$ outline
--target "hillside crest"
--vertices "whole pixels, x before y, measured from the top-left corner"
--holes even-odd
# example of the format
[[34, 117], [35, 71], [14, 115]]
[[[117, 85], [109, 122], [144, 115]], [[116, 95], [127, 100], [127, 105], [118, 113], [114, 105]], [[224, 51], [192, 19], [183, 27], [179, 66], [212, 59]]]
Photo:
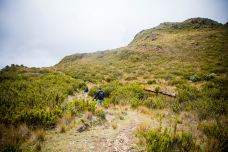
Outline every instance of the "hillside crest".
[[[113, 49], [112, 51], [118, 50], [127, 49], [131, 50], [130, 47], [138, 46], [138, 45], [139, 40], [141, 44], [141, 42], [152, 41], [156, 40], [159, 36], [159, 33], [164, 32], [170, 33], [171, 32], [183, 30], [198, 30], [208, 28], [217, 28], [225, 26], [227, 24], [224, 24], [224, 25], [213, 20], [206, 18], [202, 18], [199, 17], [195, 18], [191, 18], [186, 20], [182, 22], [167, 22], [161, 23], [157, 26], [149, 29], [143, 30], [136, 34], [133, 40], [125, 47], [117, 49]], [[106, 53], [110, 51], [105, 50], [104, 51], [100, 51], [92, 53], [78, 53], [66, 56], [60, 61], [57, 65], [62, 63], [71, 62], [82, 59], [82, 58], [90, 56], [94, 56]], [[154, 49], [158, 49], [160, 48], [156, 48]]]

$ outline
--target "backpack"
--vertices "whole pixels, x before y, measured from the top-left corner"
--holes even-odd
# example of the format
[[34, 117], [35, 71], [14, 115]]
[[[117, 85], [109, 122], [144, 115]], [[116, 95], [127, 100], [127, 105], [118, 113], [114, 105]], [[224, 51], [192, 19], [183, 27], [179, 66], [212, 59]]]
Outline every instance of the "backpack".
[[98, 94], [98, 99], [103, 100], [104, 96], [104, 92], [103, 91], [99, 91]]
[[84, 91], [85, 92], [87, 93], [89, 91], [87, 86]]

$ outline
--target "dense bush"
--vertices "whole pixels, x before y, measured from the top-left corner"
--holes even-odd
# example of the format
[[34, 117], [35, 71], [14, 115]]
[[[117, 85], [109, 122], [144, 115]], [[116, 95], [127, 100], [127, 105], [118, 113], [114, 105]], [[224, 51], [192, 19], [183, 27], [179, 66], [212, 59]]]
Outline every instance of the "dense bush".
[[144, 102], [144, 105], [149, 108], [154, 109], [161, 109], [165, 107], [163, 106], [165, 106], [163, 101], [158, 97], [151, 97], [147, 98]]
[[102, 89], [104, 92], [105, 97], [110, 97], [111, 93], [116, 89], [118, 89], [116, 88], [120, 85], [116, 82], [113, 82], [102, 86]]
[[6, 145], [6, 147], [1, 151], [4, 152], [22, 152], [22, 151], [19, 146], [20, 145], [8, 144], [10, 145]]
[[132, 84], [125, 85], [123, 86], [118, 86], [113, 92], [112, 90], [111, 97], [111, 102], [114, 104], [132, 104], [130, 103], [135, 102], [138, 98], [138, 100], [142, 100], [144, 97], [144, 93], [143, 88], [138, 84], [134, 83]]
[[45, 110], [41, 109], [37, 110], [33, 109], [27, 112], [26, 111], [20, 115], [19, 120], [18, 118], [18, 122], [22, 122], [27, 124], [30, 125], [43, 127], [47, 127], [54, 126], [57, 120], [57, 115], [53, 112], [52, 112]]
[[225, 121], [221, 119], [221, 120], [216, 119], [218, 120], [216, 121], [202, 121], [199, 125], [199, 129], [203, 131], [206, 136], [208, 137], [207, 141], [207, 145], [206, 150], [209, 151], [213, 150], [214, 151], [225, 151], [226, 147], [227, 149], [228, 137], [228, 129], [226, 125], [227, 125]]
[[88, 102], [83, 101], [85, 100], [73, 99], [72, 101], [64, 103], [62, 106], [63, 111], [71, 111], [69, 112], [73, 115], [77, 115], [82, 112], [85, 111], [95, 112], [95, 107], [96, 103], [92, 101]]
[[[18, 73], [14, 66], [12, 71], [12, 68], [5, 70], [1, 71], [0, 78], [0, 122], [7, 124], [26, 123], [30, 125], [40, 125], [48, 127], [49, 126], [53, 126], [57, 117], [61, 116], [61, 112], [60, 106], [64, 100], [68, 95], [72, 95], [74, 91], [78, 89], [82, 86], [82, 82], [74, 79], [69, 76], [63, 74], [55, 73], [39, 73], [31, 75], [26, 73]], [[35, 68], [32, 72], [36, 72]], [[30, 68], [25, 70], [31, 70]]]
[[190, 102], [195, 100], [195, 98], [196, 100], [199, 94], [199, 92], [196, 88], [185, 85], [183, 85], [180, 89], [179, 87], [177, 99], [179, 103], [181, 103], [185, 102], [190, 101]]
[[102, 120], [105, 120], [106, 118], [106, 114], [104, 110], [100, 109], [101, 110], [96, 110], [95, 113], [96, 116]]
[[95, 96], [98, 91], [98, 87], [94, 87], [90, 89], [88, 95], [92, 97], [96, 97]]
[[131, 99], [130, 103], [132, 108], [136, 108], [141, 105], [143, 105], [143, 100], [139, 99], [134, 97], [134, 98]]
[[228, 104], [226, 101], [228, 98], [226, 91], [228, 89], [227, 87], [228, 85], [227, 80], [221, 79], [213, 79], [213, 81], [209, 81], [207, 82], [199, 89], [195, 87], [184, 85], [180, 85], [178, 89], [177, 101], [175, 103], [172, 107], [173, 111], [178, 112], [181, 110], [192, 110], [196, 112], [201, 120], [209, 118], [215, 118], [215, 117], [228, 114]]
[[147, 131], [146, 130], [142, 131], [139, 132], [139, 138], [144, 138], [146, 141], [146, 150], [149, 152], [154, 151], [152, 152], [171, 151], [190, 151], [194, 152], [196, 151], [200, 151], [200, 149], [199, 147], [193, 140], [191, 133], [187, 132], [183, 132], [180, 134], [176, 134], [174, 137], [171, 133], [170, 130], [166, 129], [163, 131], [159, 129], [155, 128], [156, 129], [151, 129]]
[[155, 84], [156, 82], [156, 80], [148, 80], [147, 83], [150, 84]]

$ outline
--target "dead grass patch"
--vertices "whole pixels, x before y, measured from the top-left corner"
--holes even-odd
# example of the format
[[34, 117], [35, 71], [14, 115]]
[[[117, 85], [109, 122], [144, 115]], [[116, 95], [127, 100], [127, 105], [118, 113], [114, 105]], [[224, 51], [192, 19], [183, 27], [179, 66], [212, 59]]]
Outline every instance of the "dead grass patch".
[[148, 108], [144, 106], [139, 106], [138, 109], [139, 112], [145, 114], [151, 114], [151, 110]]

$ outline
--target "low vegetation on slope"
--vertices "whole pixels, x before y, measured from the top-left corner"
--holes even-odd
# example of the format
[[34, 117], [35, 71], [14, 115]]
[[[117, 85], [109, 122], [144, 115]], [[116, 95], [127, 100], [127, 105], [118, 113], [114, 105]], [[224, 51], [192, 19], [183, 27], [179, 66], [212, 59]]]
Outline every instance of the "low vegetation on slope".
[[50, 72], [44, 69], [30, 69], [23, 66], [12, 65], [11, 67], [7, 67], [2, 70], [0, 76], [0, 100], [0, 121], [5, 124], [14, 124], [25, 123], [29, 125], [37, 126], [50, 127], [54, 125], [56, 121], [57, 117], [62, 115], [62, 110], [61, 112], [60, 106], [68, 95], [73, 95], [73, 92], [83, 86], [82, 82], [74, 79], [64, 74]]
[[[164, 79], [170, 83], [180, 81], [187, 81], [191, 76], [196, 75], [202, 80], [209, 74], [214, 73], [223, 78], [227, 70], [227, 54], [228, 30], [226, 26], [218, 24], [214, 25], [214, 22], [210, 23], [207, 19], [198, 19], [201, 24], [197, 24], [196, 20], [186, 20], [186, 24], [189, 22], [199, 28], [185, 26], [182, 28], [174, 28], [177, 26], [182, 25], [182, 23], [164, 23], [157, 27], [147, 30], [145, 30], [136, 35], [132, 42], [128, 46], [118, 49], [101, 52], [85, 54], [77, 54], [65, 57], [61, 62], [54, 67], [57, 70], [64, 71], [76, 78], [79, 78], [94, 82], [109, 81], [116, 79], [122, 81], [130, 81], [134, 80], [139, 81], [146, 81], [150, 79]], [[202, 23], [209, 22], [207, 26]]]
[[[97, 85], [91, 88], [89, 94], [92, 98], [97, 90], [98, 85], [102, 86], [106, 96], [104, 104], [106, 108], [112, 105], [131, 105], [132, 108], [147, 112], [144, 107], [150, 109], [160, 109], [167, 108], [177, 115], [182, 111], [187, 111], [195, 114], [197, 119], [199, 119], [198, 129], [204, 133], [207, 138], [207, 151], [213, 151], [213, 146], [218, 151], [223, 151], [227, 148], [228, 134], [227, 122], [228, 108], [227, 98], [228, 82], [227, 76], [228, 70], [228, 30], [227, 25], [223, 25], [209, 19], [197, 18], [193, 18], [180, 23], [162, 23], [157, 27], [143, 31], [137, 34], [131, 43], [126, 47], [110, 50], [92, 53], [76, 54], [64, 57], [56, 66], [45, 68], [30, 68], [16, 65], [8, 66], [1, 70], [0, 77], [0, 121], [6, 126], [13, 125], [16, 127], [20, 124], [24, 123], [33, 128], [52, 128], [56, 123], [58, 118], [68, 115], [78, 115], [78, 113], [87, 110], [95, 113], [95, 105], [91, 102], [85, 106], [83, 101], [77, 100], [68, 103], [63, 101], [68, 97], [84, 87], [84, 80]], [[167, 146], [175, 149], [182, 148], [193, 141], [190, 134], [182, 134], [183, 138], [179, 137], [173, 137], [170, 132], [166, 132], [162, 130], [147, 129], [140, 133], [141, 137], [146, 141], [148, 151], [155, 150], [166, 150]], [[157, 94], [161, 90], [176, 92], [176, 98], [172, 98]], [[156, 93], [149, 93], [144, 90], [145, 86], [154, 89]], [[198, 146], [192, 145], [192, 149], [183, 151], [199, 150]], [[154, 138], [165, 138], [155, 144]], [[162, 147], [166, 143], [166, 148]]]

